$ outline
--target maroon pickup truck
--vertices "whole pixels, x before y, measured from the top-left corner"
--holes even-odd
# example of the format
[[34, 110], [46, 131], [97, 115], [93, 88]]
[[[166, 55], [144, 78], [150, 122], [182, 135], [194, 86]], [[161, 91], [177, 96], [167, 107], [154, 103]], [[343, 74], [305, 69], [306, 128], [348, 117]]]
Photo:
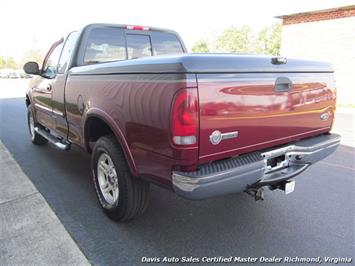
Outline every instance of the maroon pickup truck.
[[258, 200], [263, 198], [263, 188], [281, 189], [288, 193], [294, 190], [294, 177], [316, 162], [334, 152], [340, 141], [340, 136], [329, 133], [333, 125], [336, 97], [335, 83], [331, 66], [323, 62], [290, 59], [282, 57], [226, 54], [189, 54], [179, 36], [172, 31], [148, 27], [104, 24], [91, 24], [78, 31], [72, 32], [52, 45], [41, 67], [35, 62], [26, 62], [24, 69], [26, 73], [36, 75], [31, 82], [26, 98], [29, 131], [34, 144], [41, 145], [50, 142], [60, 149], [69, 150], [74, 143], [92, 154], [91, 164], [94, 184], [100, 205], [111, 218], [123, 221], [129, 220], [141, 214], [147, 207], [150, 181], [189, 199], [203, 199], [226, 194], [246, 191]]

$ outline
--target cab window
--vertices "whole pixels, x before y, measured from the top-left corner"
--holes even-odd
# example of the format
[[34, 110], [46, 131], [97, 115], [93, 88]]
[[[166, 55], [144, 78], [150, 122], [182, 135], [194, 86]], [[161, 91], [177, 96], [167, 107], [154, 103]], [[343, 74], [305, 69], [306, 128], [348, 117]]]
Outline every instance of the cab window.
[[152, 52], [151, 43], [149, 35], [135, 34], [128, 34], [126, 35], [127, 41], [127, 45], [128, 59], [134, 59], [143, 57], [152, 56]]
[[111, 27], [102, 27], [100, 28], [94, 28], [90, 31], [85, 49], [84, 58], [84, 64], [91, 64], [105, 62], [121, 60], [126, 60], [126, 50], [123, 30], [119, 28]]
[[53, 78], [56, 74], [59, 60], [63, 45], [63, 40], [60, 41], [54, 44], [54, 48], [52, 47], [50, 51], [51, 51], [45, 62], [42, 68], [42, 75], [49, 78]]
[[63, 74], [67, 69], [74, 51], [78, 35], [78, 32], [72, 32], [67, 38], [67, 39], [64, 45], [63, 50], [61, 54], [58, 66], [58, 73]]
[[179, 54], [184, 53], [182, 46], [180, 41], [175, 34], [170, 33], [166, 32], [153, 32], [155, 31], [151, 32], [151, 36], [153, 51], [154, 55], [162, 55], [175, 54]]

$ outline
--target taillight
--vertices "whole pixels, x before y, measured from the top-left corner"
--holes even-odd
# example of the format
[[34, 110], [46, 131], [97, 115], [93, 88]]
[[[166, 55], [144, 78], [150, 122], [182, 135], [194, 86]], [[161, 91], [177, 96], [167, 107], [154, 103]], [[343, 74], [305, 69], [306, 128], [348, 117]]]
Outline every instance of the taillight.
[[174, 144], [179, 145], [193, 145], [197, 143], [198, 125], [198, 104], [197, 89], [191, 88], [180, 90], [175, 96], [173, 105], [172, 110], [172, 140]]

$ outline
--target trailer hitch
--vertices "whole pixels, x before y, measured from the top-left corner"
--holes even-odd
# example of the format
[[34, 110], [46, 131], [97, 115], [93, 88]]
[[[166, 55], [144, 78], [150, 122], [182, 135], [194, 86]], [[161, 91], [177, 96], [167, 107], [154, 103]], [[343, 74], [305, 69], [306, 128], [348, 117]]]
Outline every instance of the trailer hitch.
[[272, 191], [277, 189], [281, 190], [285, 192], [285, 194], [288, 194], [294, 191], [295, 185], [295, 181], [293, 180], [285, 180], [277, 183], [267, 184], [264, 185], [257, 183], [253, 185], [248, 187], [244, 192], [253, 197], [254, 197], [255, 201], [264, 200], [264, 187], [266, 186]]
[[245, 192], [249, 195], [253, 197], [254, 197], [255, 201], [264, 200], [264, 188], [262, 187], [257, 188], [251, 187], [247, 188], [244, 192]]

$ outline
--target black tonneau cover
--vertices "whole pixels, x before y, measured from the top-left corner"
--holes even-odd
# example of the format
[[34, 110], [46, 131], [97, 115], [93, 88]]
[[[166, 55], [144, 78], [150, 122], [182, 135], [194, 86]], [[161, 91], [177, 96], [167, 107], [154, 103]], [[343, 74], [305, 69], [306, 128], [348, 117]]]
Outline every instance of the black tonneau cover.
[[272, 56], [241, 55], [235, 54], [179, 54], [181, 55], [158, 56], [136, 59], [96, 64], [72, 68], [71, 73], [73, 75], [117, 74], [132, 73], [273, 73], [277, 72], [290, 73], [326, 73], [333, 72], [331, 65], [325, 62], [306, 60], [287, 58], [287, 64], [272, 64]]

